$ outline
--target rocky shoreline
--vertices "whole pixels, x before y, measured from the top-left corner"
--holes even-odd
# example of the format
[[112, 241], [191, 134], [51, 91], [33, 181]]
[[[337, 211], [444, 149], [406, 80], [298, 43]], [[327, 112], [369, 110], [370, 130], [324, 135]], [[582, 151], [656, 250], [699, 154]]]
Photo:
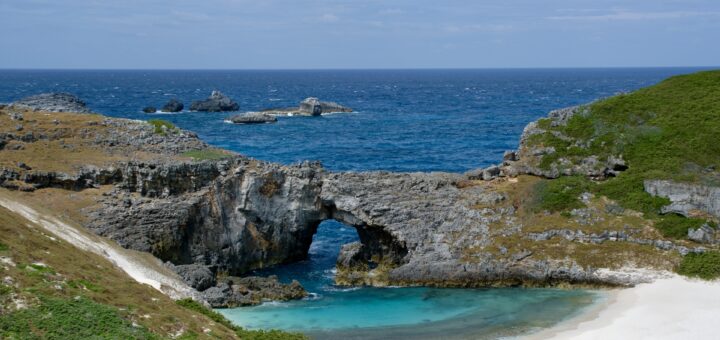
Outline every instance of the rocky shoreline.
[[[101, 117], [102, 133], [86, 133], [85, 138], [99, 144], [107, 154], [129, 155], [135, 152], [148, 152], [173, 156], [165, 159], [133, 160], [129, 156], [108, 164], [86, 164], [72, 172], [32, 170], [17, 168], [0, 170], [0, 182], [5, 188], [31, 190], [51, 187], [72, 190], [109, 186], [97, 204], [83, 209], [85, 227], [99, 235], [109, 238], [126, 248], [147, 252], [171, 264], [189, 285], [203, 292], [213, 306], [224, 307], [258, 303], [264, 299], [300, 298], [306, 294], [298, 284], [281, 285], [276, 279], [221, 279], [227, 275], [238, 276], [253, 270], [306, 258], [314, 234], [322, 220], [333, 219], [356, 228], [361, 242], [343, 246], [338, 260], [336, 282], [342, 285], [419, 285], [453, 287], [586, 285], [601, 286], [633, 285], [644, 280], [604, 275], [603, 267], [652, 266], [667, 269], [688, 253], [705, 251], [703, 247], [685, 242], [670, 242], [649, 230], [644, 220], [631, 212], [607, 210], [604, 199], [588, 197], [584, 207], [562, 222], [549, 214], [526, 216], [522, 191], [541, 179], [576, 174], [602, 180], [627, 168], [620, 155], [603, 160], [590, 158], [576, 165], [564, 166], [561, 159], [547, 167], [540, 168], [541, 157], [553, 151], [530, 146], [527, 141], [544, 130], [533, 122], [525, 129], [518, 152], [507, 152], [502, 164], [462, 174], [443, 173], [327, 172], [319, 163], [309, 162], [287, 166], [259, 161], [232, 154], [217, 160], [188, 160], [181, 157], [185, 151], [208, 149], [207, 145], [190, 132], [179, 130], [159, 135], [146, 123]], [[35, 135], [30, 139], [11, 134], [0, 134], [0, 150], [19, 140], [26, 144], [41, 140], [61, 140], [69, 135]], [[579, 108], [553, 111], [548, 118], [551, 124], [564, 124]], [[646, 259], [623, 255], [599, 259], [593, 252], [614, 251], [616, 244], [628, 254], [648, 254]], [[685, 202], [695, 202], [707, 191], [696, 190]], [[540, 221], [552, 221], [544, 230], [537, 230]], [[607, 229], [593, 231], [595, 224], [607, 223]], [[39, 107], [67, 110], [59, 104]], [[674, 196], [665, 190], [653, 189], [657, 194]], [[313, 115], [320, 103], [311, 100]], [[713, 205], [707, 213], [718, 213]], [[576, 253], [564, 252], [579, 247]]]

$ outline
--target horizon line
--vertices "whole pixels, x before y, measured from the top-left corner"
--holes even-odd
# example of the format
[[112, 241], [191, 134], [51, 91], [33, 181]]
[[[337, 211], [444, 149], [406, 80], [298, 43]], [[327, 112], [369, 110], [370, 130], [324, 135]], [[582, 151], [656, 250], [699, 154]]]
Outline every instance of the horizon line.
[[420, 67], [416, 68], [4, 68], [0, 67], [0, 71], [427, 71], [456, 70], [460, 71], [465, 70], [569, 70], [592, 69], [665, 69], [680, 68], [709, 69], [720, 68], [720, 65], [710, 66], [705, 65], [701, 66], [572, 66], [550, 67], [432, 67], [424, 68]]

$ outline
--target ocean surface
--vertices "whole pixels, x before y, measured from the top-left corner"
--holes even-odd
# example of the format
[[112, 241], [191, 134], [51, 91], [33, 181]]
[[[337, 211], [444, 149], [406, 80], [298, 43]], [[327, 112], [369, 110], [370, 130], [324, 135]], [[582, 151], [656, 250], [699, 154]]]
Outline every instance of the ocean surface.
[[[37, 93], [56, 91], [73, 93], [84, 99], [92, 110], [111, 116], [138, 119], [162, 118], [195, 132], [211, 144], [260, 159], [288, 164], [304, 160], [319, 160], [330, 170], [444, 171], [461, 172], [499, 162], [505, 150], [515, 149], [524, 126], [554, 109], [583, 103], [650, 85], [670, 76], [700, 70], [692, 68], [620, 68], [612, 69], [419, 70], [229, 71], [48, 71], [0, 70], [0, 102], [8, 102]], [[296, 278], [313, 294], [305, 300], [220, 311], [235, 322], [248, 328], [274, 328], [303, 331], [317, 338], [337, 339], [370, 338], [446, 338], [450, 333], [459, 338], [495, 338], [547, 327], [578, 313], [604, 297], [601, 293], [583, 290], [517, 289], [345, 288], [333, 286], [334, 265], [340, 245], [357, 240], [356, 230], [334, 221], [325, 221], [315, 236], [308, 260], [262, 271], [257, 274], [276, 274], [285, 282]], [[280, 117], [278, 123], [262, 125], [234, 125], [223, 122], [228, 113], [145, 114], [141, 111], [144, 106], [160, 107], [171, 98], [180, 99], [188, 108], [191, 101], [206, 98], [212, 90], [219, 90], [236, 100], [244, 111], [293, 106], [310, 95], [352, 107], [357, 112], [332, 114], [319, 117]]]

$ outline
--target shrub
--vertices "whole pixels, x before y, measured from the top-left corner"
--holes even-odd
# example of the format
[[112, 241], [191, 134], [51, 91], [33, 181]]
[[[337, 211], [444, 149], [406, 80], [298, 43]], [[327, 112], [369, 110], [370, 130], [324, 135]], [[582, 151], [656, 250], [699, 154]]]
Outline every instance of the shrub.
[[228, 153], [222, 150], [216, 149], [205, 149], [203, 150], [194, 150], [185, 152], [180, 156], [184, 157], [188, 157], [192, 158], [196, 160], [217, 160], [227, 158], [232, 156]]
[[663, 217], [655, 223], [655, 227], [666, 237], [679, 239], [683, 239], [687, 237], [689, 228], [696, 229], [708, 222], [704, 219], [692, 218], [685, 218], [684, 216], [672, 214]]
[[580, 194], [591, 189], [591, 182], [586, 178], [579, 176], [569, 176], [551, 180], [546, 180], [538, 182], [535, 187], [535, 196], [534, 205], [537, 210], [546, 210], [552, 212], [559, 212], [577, 208], [581, 208], [585, 205], [579, 199]]
[[694, 253], [689, 254], [684, 257], [678, 269], [679, 274], [692, 277], [698, 277], [703, 279], [710, 280], [720, 277], [720, 252], [714, 251], [701, 253], [700, 254]]
[[154, 126], [154, 131], [155, 133], [165, 135], [167, 130], [168, 131], [172, 131], [178, 128], [172, 123], [168, 121], [157, 119], [151, 119], [153, 120], [148, 120], [148, 123]]

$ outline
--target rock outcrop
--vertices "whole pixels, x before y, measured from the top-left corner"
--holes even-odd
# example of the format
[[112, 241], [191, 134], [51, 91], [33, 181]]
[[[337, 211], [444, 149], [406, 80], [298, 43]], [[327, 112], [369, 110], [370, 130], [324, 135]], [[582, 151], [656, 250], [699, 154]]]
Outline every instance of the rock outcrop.
[[279, 108], [263, 110], [262, 113], [273, 115], [306, 116], [318, 116], [324, 113], [343, 112], [354, 112], [351, 108], [343, 106], [334, 102], [324, 102], [314, 97], [309, 97], [300, 102], [299, 107], [283, 108]]
[[259, 112], [249, 112], [247, 113], [240, 114], [229, 117], [227, 120], [235, 124], [257, 124], [272, 123], [277, 122], [277, 118], [271, 115]]
[[229, 308], [233, 307], [257, 305], [266, 301], [281, 301], [301, 299], [307, 296], [308, 294], [298, 281], [293, 280], [290, 284], [284, 284], [279, 282], [277, 276], [263, 277], [250, 276], [252, 277], [228, 277], [223, 279], [221, 283], [202, 292], [203, 298], [214, 308]]
[[544, 138], [549, 139], [560, 140], [570, 146], [582, 149], [589, 147], [580, 141], [556, 131], [550, 131], [547, 127], [565, 126], [574, 115], [587, 115], [587, 106], [577, 106], [567, 108], [551, 111], [546, 119], [529, 123], [525, 128], [522, 134], [519, 148], [517, 152], [506, 153], [503, 163], [500, 165], [503, 175], [514, 176], [528, 174], [548, 178], [556, 178], [564, 176], [580, 175], [596, 179], [604, 179], [615, 176], [628, 168], [621, 155], [613, 155], [602, 158], [592, 155], [579, 159], [572, 160], [555, 156], [558, 150], [542, 142]]
[[166, 164], [131, 164], [122, 169], [123, 177], [116, 190], [107, 195], [100, 209], [90, 212], [87, 227], [100, 235], [109, 237], [125, 247], [150, 252], [159, 258], [177, 265], [194, 263], [210, 266], [214, 270], [236, 275], [255, 269], [305, 258], [317, 226], [326, 217], [320, 201], [322, 170], [317, 164], [307, 163], [294, 166], [282, 166], [238, 157], [226, 161], [208, 162], [185, 162]]
[[671, 204], [662, 208], [662, 213], [674, 213], [689, 217], [695, 216], [699, 213], [708, 214], [720, 219], [720, 187], [693, 184], [679, 183], [667, 180], [645, 180], [644, 185], [645, 191], [654, 196], [664, 197], [670, 200]]
[[176, 99], [171, 99], [162, 107], [161, 112], [165, 112], [172, 113], [180, 112], [184, 109], [184, 104]]
[[149, 106], [142, 109], [144, 110], [141, 110], [145, 113], [154, 113], [158, 110], [155, 107]]
[[237, 111], [240, 109], [239, 104], [234, 101], [230, 98], [219, 91], [213, 91], [210, 96], [205, 100], [199, 101], [195, 101], [191, 103], [190, 110], [194, 111], [209, 112], [214, 112]]
[[66, 93], [44, 93], [24, 98], [13, 103], [12, 106], [38, 111], [61, 112], [91, 113], [91, 110], [86, 107], [86, 103], [74, 95]]

